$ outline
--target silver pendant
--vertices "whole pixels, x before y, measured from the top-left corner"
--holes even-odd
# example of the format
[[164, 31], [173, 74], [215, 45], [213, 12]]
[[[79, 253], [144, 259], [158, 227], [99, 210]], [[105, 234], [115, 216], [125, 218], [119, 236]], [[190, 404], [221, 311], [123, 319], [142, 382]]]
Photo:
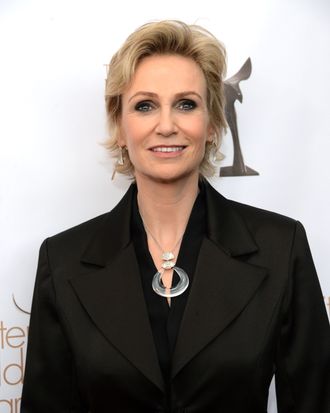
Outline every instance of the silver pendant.
[[174, 265], [173, 269], [178, 275], [180, 279], [176, 286], [167, 290], [163, 285], [161, 281], [162, 276], [165, 270], [160, 272], [159, 270], [154, 276], [152, 282], [152, 287], [155, 292], [160, 296], [170, 298], [175, 297], [180, 295], [188, 288], [189, 284], [189, 278], [185, 271], [179, 267], [175, 266]]

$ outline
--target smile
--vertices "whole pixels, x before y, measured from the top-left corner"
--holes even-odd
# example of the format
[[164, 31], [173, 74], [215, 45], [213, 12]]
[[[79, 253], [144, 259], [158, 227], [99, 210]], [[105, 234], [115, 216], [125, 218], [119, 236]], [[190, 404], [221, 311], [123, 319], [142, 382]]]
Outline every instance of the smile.
[[170, 147], [161, 146], [157, 147], [151, 148], [151, 151], [156, 152], [168, 153], [171, 152], [177, 152], [181, 151], [186, 147], [184, 146], [176, 146]]

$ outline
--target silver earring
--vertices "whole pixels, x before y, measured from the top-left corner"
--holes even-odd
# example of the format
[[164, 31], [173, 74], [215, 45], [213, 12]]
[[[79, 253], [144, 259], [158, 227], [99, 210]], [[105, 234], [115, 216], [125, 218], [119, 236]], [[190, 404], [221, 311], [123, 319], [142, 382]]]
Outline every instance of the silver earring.
[[[116, 162], [116, 166], [122, 166], [124, 165], [124, 156], [123, 151], [125, 148], [119, 146], [119, 152], [118, 157]], [[112, 177], [111, 179], [112, 181], [115, 177], [116, 171], [116, 167], [115, 167], [113, 171]]]
[[222, 160], [223, 160], [224, 156], [223, 155], [219, 150], [216, 143], [216, 135], [214, 135], [212, 142], [211, 141], [213, 156], [213, 162], [217, 163], [218, 162]]
[[119, 147], [119, 153], [117, 163], [118, 165], [123, 166], [124, 164], [123, 148], [121, 147]]

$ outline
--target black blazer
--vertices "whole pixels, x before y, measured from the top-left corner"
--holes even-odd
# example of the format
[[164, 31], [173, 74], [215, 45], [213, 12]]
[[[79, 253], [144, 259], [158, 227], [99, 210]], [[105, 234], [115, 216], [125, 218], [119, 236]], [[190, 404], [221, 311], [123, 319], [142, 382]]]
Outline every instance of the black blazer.
[[303, 227], [300, 223], [279, 215], [227, 200], [206, 183], [208, 233], [202, 243], [193, 282], [174, 351], [172, 367], [171, 408], [165, 408], [164, 385], [153, 341], [136, 258], [130, 235], [131, 200], [133, 192], [130, 188], [119, 204], [110, 212], [46, 240], [41, 248], [33, 302], [21, 413], [133, 413], [170, 412], [181, 413], [266, 413], [268, 390], [272, 375], [276, 375], [278, 413], [330, 413], [330, 332], [328, 318]]

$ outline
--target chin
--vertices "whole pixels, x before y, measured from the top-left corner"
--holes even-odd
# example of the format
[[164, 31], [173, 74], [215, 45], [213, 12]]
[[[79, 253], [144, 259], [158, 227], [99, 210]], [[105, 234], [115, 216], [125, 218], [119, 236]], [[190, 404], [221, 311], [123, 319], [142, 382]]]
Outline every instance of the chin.
[[189, 170], [177, 172], [170, 172], [170, 171], [162, 173], [160, 172], [156, 175], [149, 175], [149, 179], [151, 179], [155, 182], [157, 182], [163, 184], [167, 184], [176, 183], [183, 180], [186, 180], [193, 177], [194, 176], [199, 177], [199, 169], [192, 169], [194, 170]]

